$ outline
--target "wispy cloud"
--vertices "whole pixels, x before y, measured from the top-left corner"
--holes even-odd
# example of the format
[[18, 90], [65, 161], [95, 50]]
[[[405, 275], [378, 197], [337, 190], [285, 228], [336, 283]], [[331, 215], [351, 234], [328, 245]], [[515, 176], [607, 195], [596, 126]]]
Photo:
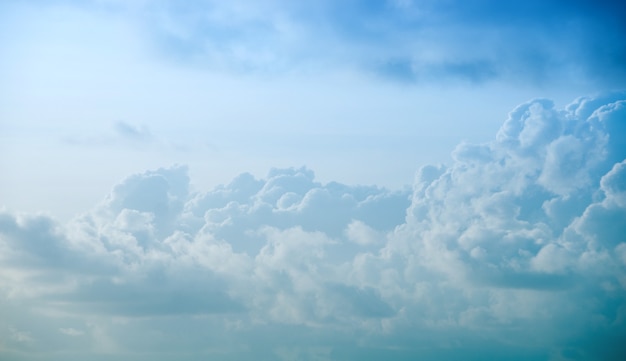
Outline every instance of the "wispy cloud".
[[544, 83], [552, 80], [571, 81], [574, 76], [580, 81], [618, 85], [625, 75], [622, 64], [626, 53], [623, 40], [624, 7], [614, 2], [598, 3], [580, 0], [565, 6], [560, 1], [530, 1], [523, 4], [494, 1], [465, 2], [461, 1], [436, 2], [352, 1], [337, 3], [332, 1], [291, 3], [287, 2], [231, 2], [227, 4], [208, 1], [187, 6], [165, 2], [166, 6], [149, 6], [142, 13], [155, 41], [165, 54], [180, 61], [241, 71], [281, 72], [332, 64], [344, 67], [356, 67], [362, 71], [372, 72], [409, 82], [430, 82], [444, 78], [480, 82], [501, 79], [523, 83]]
[[118, 134], [123, 137], [135, 141], [146, 141], [150, 140], [151, 136], [150, 132], [146, 126], [136, 127], [132, 125], [125, 122], [117, 122], [115, 125], [115, 129]]
[[60, 332], [65, 335], [70, 336], [77, 337], [75, 336], [80, 336], [84, 335], [84, 331], [75, 329], [73, 328], [59, 328], [59, 332]]
[[[626, 12], [622, 4], [612, 1], [574, 1], [567, 4], [554, 0], [545, 1], [505, 2], [492, 0], [474, 1], [342, 1], [306, 1], [295, 3], [288, 1], [197, 1], [184, 4], [168, 0], [155, 2], [87, 1], [79, 5], [69, 1], [58, 1], [48, 5], [47, 10], [58, 15], [66, 11], [70, 18], [78, 12], [98, 20], [113, 18], [117, 22], [114, 30], [132, 34], [125, 45], [135, 53], [142, 46], [166, 61], [199, 68], [239, 73], [274, 74], [316, 71], [327, 68], [352, 70], [415, 83], [430, 83], [442, 80], [480, 82], [502, 80], [525, 84], [547, 84], [557, 80], [567, 83], [618, 86], [622, 84], [626, 76], [623, 65], [626, 54], [624, 36]], [[20, 12], [24, 7], [4, 5], [9, 10]], [[105, 41], [98, 32], [94, 40]], [[103, 64], [104, 69], [110, 68], [112, 64]], [[119, 59], [107, 59], [112, 63]]]
[[118, 146], [122, 145], [135, 147], [148, 145], [156, 140], [151, 133], [147, 126], [143, 125], [138, 127], [126, 122], [121, 121], [114, 124], [110, 130], [99, 134], [95, 134], [91, 130], [91, 134], [67, 135], [62, 138], [63, 142], [67, 144], [79, 146], [98, 146], [103, 147]]

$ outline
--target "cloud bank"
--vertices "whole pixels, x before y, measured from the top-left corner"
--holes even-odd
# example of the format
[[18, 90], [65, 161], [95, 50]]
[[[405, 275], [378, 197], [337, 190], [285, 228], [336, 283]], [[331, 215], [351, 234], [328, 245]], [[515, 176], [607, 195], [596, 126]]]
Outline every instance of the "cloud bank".
[[[450, 165], [427, 165], [418, 170], [412, 190], [392, 191], [377, 187], [318, 182], [309, 168], [272, 169], [262, 180], [247, 173], [207, 192], [193, 191], [185, 165], [133, 174], [114, 187], [110, 194], [90, 211], [63, 225], [47, 215], [17, 214], [4, 210], [0, 215], [0, 355], [7, 360], [35, 360], [45, 355], [47, 360], [170, 359], [238, 359], [324, 360], [389, 359], [622, 360], [626, 325], [626, 93], [614, 93], [580, 98], [562, 110], [546, 99], [534, 99], [513, 109], [491, 143], [458, 145]], [[130, 137], [142, 136], [140, 131], [121, 124], [119, 130]]]

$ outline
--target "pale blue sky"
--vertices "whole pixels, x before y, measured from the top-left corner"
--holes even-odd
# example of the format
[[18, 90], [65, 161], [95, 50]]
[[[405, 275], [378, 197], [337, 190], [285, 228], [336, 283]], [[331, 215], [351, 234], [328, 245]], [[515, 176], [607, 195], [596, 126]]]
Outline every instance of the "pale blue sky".
[[[483, 142], [492, 138], [507, 112], [520, 102], [536, 97], [549, 97], [562, 106], [577, 97], [615, 86], [624, 76], [618, 60], [625, 52], [618, 39], [610, 42], [620, 24], [599, 7], [589, 14], [582, 3], [559, 16], [551, 15], [557, 5], [493, 5], [496, 15], [490, 16], [488, 3], [466, 8], [432, 2], [318, 2], [236, 2], [110, 1], [3, 2], [2, 6], [1, 115], [3, 154], [20, 154], [1, 158], [4, 171], [0, 179], [6, 205], [18, 210], [47, 210], [66, 217], [88, 208], [115, 182], [134, 171], [179, 163], [188, 164], [200, 190], [222, 183], [245, 170], [261, 176], [272, 166], [310, 166], [323, 179], [400, 188], [413, 182], [414, 169], [424, 164], [448, 162], [451, 150], [461, 141]], [[119, 131], [118, 123], [145, 131], [144, 137], [134, 138]]]
[[0, 360], [49, 360], [200, 360], [382, 360], [621, 360], [619, 340], [626, 338], [626, 193], [626, 92], [626, 22], [624, 5], [612, 1], [378, 0], [312, 1], [36, 0], [0, 2]]

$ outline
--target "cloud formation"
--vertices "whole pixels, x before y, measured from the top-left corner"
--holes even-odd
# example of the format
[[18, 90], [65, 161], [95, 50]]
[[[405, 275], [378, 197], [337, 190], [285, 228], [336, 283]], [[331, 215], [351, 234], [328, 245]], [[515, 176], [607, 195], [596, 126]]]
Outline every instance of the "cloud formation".
[[620, 360], [624, 353], [620, 341], [626, 337], [626, 181], [626, 92], [579, 98], [564, 109], [557, 109], [550, 100], [534, 99], [513, 109], [492, 142], [481, 144], [460, 144], [454, 151], [451, 165], [427, 165], [418, 170], [412, 190], [392, 191], [377, 187], [318, 182], [309, 168], [272, 169], [262, 180], [247, 173], [204, 193], [192, 190], [185, 165], [158, 169], [126, 177], [97, 207], [63, 225], [46, 215], [24, 215], [3, 211], [0, 217], [0, 355], [9, 360], [33, 360], [43, 353], [51, 360], [120, 357], [155, 359], [213, 357], [223, 359], [414, 359], [455, 359]]
[[[621, 2], [578, 0], [565, 3], [557, 0], [529, 0], [522, 3], [491, 0], [467, 1], [418, 1], [406, 0], [370, 1], [366, 0], [334, 1], [228, 1], [203, 0], [184, 4], [170, 0], [128, 3], [116, 0], [74, 2], [61, 0], [51, 2], [46, 9], [56, 16], [77, 15], [96, 19], [112, 17], [115, 31], [125, 20], [133, 24], [121, 32], [134, 32], [145, 47], [169, 61], [206, 68], [244, 73], [272, 74], [315, 70], [333, 64], [335, 68], [350, 69], [411, 83], [428, 83], [444, 81], [480, 83], [497, 80], [529, 84], [545, 84], [558, 80], [572, 84], [585, 84], [619, 86], [625, 81], [624, 61], [626, 57], [625, 38], [626, 10]], [[15, 16], [28, 11], [29, 1], [25, 4], [3, 4], [6, 13]]]
[[539, 83], [555, 79], [585, 79], [594, 83], [619, 85], [624, 79], [624, 23], [626, 12], [623, 5], [612, 1], [576, 1], [565, 4], [559, 1], [527, 1], [523, 3], [494, 1], [358, 1], [328, 1], [304, 2], [265, 1], [252, 3], [243, 1], [225, 3], [206, 1], [184, 6], [166, 1], [143, 9], [142, 16], [159, 47], [178, 60], [200, 64], [249, 71], [279, 72], [333, 62], [355, 67], [398, 80], [421, 83], [445, 79], [455, 81], [483, 82], [502, 78], [509, 81]]

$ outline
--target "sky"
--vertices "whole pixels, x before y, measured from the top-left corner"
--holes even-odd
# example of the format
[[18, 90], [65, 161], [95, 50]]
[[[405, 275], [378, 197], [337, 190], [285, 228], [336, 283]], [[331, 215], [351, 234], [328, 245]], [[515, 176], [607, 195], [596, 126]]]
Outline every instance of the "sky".
[[9, 0], [0, 4], [0, 360], [56, 360], [487, 360], [624, 360], [626, 330], [626, 6], [614, 1], [377, 0], [311, 1]]

